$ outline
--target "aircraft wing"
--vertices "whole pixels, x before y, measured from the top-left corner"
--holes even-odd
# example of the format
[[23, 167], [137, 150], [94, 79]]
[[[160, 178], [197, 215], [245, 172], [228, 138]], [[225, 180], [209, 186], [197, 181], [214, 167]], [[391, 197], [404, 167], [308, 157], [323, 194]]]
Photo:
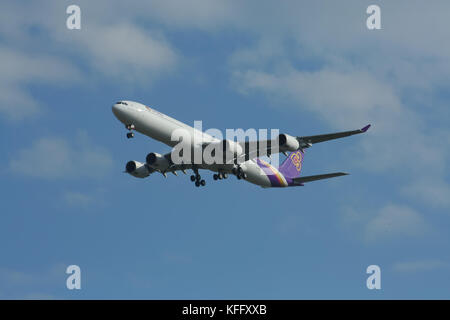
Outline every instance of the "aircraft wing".
[[371, 126], [370, 124], [360, 129], [356, 130], [348, 131], [333, 133], [319, 135], [309, 136], [297, 137], [297, 140], [300, 141], [313, 144], [322, 142], [335, 139], [341, 138], [349, 136], [366, 132], [370, 127]]
[[[239, 157], [242, 158], [246, 161], [257, 157], [263, 155], [269, 155], [275, 153], [283, 152], [289, 150], [284, 150], [279, 144], [278, 138], [273, 140], [264, 140], [239, 142], [245, 153]], [[310, 136], [303, 136], [291, 137], [297, 140], [299, 144], [299, 149], [307, 148], [313, 145], [313, 144], [335, 139], [342, 138], [357, 134], [364, 133], [369, 129], [371, 125], [370, 124], [362, 128], [355, 130], [332, 133]]]
[[185, 173], [185, 170], [192, 169], [192, 164], [173, 164], [163, 172], [160, 172], [164, 175], [165, 173], [169, 173], [169, 172], [174, 174], [177, 175], [176, 171], [183, 171], [181, 172]]
[[245, 161], [256, 158], [262, 156], [269, 155], [273, 153], [278, 153], [280, 152], [277, 140], [259, 140], [257, 141], [252, 141], [238, 142], [241, 146], [243, 148], [244, 152], [239, 158]]
[[337, 172], [335, 173], [323, 174], [319, 175], [307, 176], [295, 178], [293, 179], [294, 183], [301, 185], [302, 184], [308, 182], [325, 179], [341, 176], [348, 175], [348, 173], [341, 172]]

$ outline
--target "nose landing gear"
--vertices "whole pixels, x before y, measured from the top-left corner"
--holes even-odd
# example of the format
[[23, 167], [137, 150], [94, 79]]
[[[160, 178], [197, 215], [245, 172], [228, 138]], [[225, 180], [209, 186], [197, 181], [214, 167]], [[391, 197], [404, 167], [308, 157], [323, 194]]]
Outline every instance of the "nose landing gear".
[[129, 131], [126, 136], [127, 136], [128, 140], [129, 139], [134, 137], [134, 132], [131, 131], [135, 129], [135, 126], [132, 124], [129, 125], [126, 125], [127, 130], [129, 130]]

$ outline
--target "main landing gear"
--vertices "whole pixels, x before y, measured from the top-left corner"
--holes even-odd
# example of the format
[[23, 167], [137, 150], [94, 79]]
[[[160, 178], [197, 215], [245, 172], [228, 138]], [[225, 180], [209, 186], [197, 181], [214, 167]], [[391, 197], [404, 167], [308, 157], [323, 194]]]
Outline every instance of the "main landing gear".
[[206, 181], [202, 179], [201, 178], [200, 174], [199, 174], [197, 169], [194, 169], [194, 175], [190, 175], [192, 176], [190, 178], [192, 182], [195, 182], [195, 186], [197, 187], [201, 186], [205, 186], [206, 185]]
[[236, 176], [238, 180], [243, 179], [247, 179], [248, 176], [247, 175], [244, 171], [239, 165], [237, 168], [233, 168], [232, 171], [233, 174], [236, 175]]
[[214, 174], [213, 177], [214, 180], [219, 180], [226, 179], [228, 178], [228, 174], [227, 173], [223, 173], [219, 172], [218, 174]]
[[129, 131], [126, 136], [127, 136], [128, 140], [129, 139], [134, 137], [134, 132], [131, 131], [135, 129], [135, 127], [132, 123], [131, 125], [126, 125], [127, 130], [129, 130]]

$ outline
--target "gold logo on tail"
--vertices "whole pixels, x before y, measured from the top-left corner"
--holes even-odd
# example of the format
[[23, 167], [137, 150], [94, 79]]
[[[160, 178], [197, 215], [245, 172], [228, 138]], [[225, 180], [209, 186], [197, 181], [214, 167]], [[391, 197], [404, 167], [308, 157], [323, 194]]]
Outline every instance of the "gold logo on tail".
[[292, 153], [290, 157], [292, 162], [295, 166], [297, 170], [297, 171], [301, 171], [302, 162], [302, 155], [300, 151], [296, 151], [298, 152]]

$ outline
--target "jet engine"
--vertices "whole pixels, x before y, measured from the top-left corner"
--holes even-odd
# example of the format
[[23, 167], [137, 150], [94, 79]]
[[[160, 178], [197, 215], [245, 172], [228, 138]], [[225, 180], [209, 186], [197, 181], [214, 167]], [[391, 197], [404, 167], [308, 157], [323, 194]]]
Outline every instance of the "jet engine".
[[147, 164], [152, 168], [156, 169], [157, 170], [164, 171], [170, 166], [170, 162], [168, 158], [158, 153], [152, 153], [154, 152], [147, 154], [146, 160]]
[[286, 134], [280, 134], [278, 137], [280, 151], [295, 151], [299, 149], [300, 148], [300, 144], [298, 140], [294, 137]]
[[150, 175], [151, 173], [145, 165], [146, 164], [141, 163], [137, 161], [128, 161], [126, 165], [126, 172], [131, 175], [138, 178], [144, 178]]

